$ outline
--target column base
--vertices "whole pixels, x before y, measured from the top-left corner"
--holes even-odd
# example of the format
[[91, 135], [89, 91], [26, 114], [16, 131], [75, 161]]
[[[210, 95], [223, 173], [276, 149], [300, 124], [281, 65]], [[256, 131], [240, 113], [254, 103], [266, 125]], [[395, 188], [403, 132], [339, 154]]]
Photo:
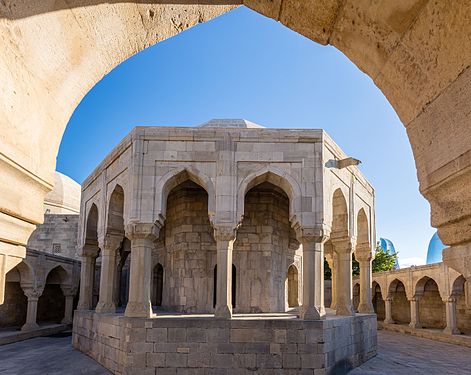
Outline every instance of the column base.
[[38, 324], [36, 323], [25, 323], [21, 328], [22, 331], [29, 331], [34, 330], [39, 328]]
[[73, 322], [73, 320], [69, 318], [64, 318], [63, 320], [62, 318], [61, 324], [72, 324]]
[[125, 316], [128, 317], [139, 317], [148, 318], [152, 317], [153, 314], [152, 309], [150, 302], [143, 303], [139, 302], [128, 302], [128, 303], [125, 310]]
[[315, 307], [309, 307], [305, 308], [301, 308], [301, 319], [306, 320], [321, 320], [325, 319], [326, 311], [325, 313], [325, 308], [323, 307], [319, 309]]
[[361, 313], [369, 314], [373, 314], [375, 313], [373, 305], [368, 303], [364, 304], [360, 303], [358, 307], [358, 312]]
[[395, 321], [392, 319], [385, 320], [387, 319], [385, 319], [383, 323], [388, 324], [395, 324]]
[[337, 304], [336, 315], [349, 316], [353, 316], [356, 314], [352, 305], [348, 306], [343, 306], [338, 305]]
[[446, 327], [443, 331], [443, 333], [449, 334], [452, 335], [460, 335], [461, 333], [461, 331], [456, 328], [450, 328]]
[[232, 310], [229, 306], [225, 305], [221, 306], [216, 306], [215, 314], [215, 318], [218, 319], [224, 319], [229, 320], [227, 319], [232, 319]]
[[421, 329], [422, 327], [420, 323], [411, 323], [413, 322], [409, 323], [409, 327], [412, 328], [417, 329]]
[[79, 301], [78, 305], [77, 306], [77, 310], [83, 310], [81, 311], [88, 310], [92, 310], [91, 305], [92, 304], [84, 303], [83, 303]]
[[116, 311], [116, 305], [113, 303], [98, 302], [98, 303], [95, 310], [97, 314], [98, 313], [115, 313]]

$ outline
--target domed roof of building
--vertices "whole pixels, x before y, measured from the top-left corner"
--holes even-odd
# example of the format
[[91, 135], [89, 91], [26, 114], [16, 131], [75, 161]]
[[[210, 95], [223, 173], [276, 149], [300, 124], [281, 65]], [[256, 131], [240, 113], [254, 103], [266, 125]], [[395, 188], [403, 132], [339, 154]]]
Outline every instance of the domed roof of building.
[[438, 235], [438, 231], [432, 237], [429, 243], [427, 254], [427, 258], [426, 263], [429, 264], [442, 262], [442, 252], [443, 250], [446, 246], [443, 244]]
[[262, 126], [247, 120], [243, 119], [213, 119], [201, 125], [198, 127], [202, 127], [225, 128], [238, 128], [242, 129], [246, 128], [265, 128]]
[[53, 190], [46, 195], [44, 202], [46, 213], [53, 214], [78, 214], [80, 211], [81, 185], [69, 177], [61, 173], [56, 171], [55, 176], [54, 186]]
[[[380, 238], [380, 246], [385, 252], [389, 252], [391, 254], [396, 254], [396, 251], [394, 245], [391, 240], [383, 238]], [[394, 269], [399, 269], [399, 263], [397, 258], [395, 264]]]

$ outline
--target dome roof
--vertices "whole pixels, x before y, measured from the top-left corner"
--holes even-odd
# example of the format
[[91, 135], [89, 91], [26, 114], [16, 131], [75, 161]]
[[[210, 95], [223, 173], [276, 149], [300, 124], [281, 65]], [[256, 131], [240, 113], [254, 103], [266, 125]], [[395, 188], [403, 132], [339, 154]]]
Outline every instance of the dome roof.
[[52, 214], [78, 214], [80, 210], [81, 186], [69, 177], [61, 173], [56, 171], [55, 176], [54, 186], [53, 190], [46, 195], [44, 202], [46, 212]]
[[[396, 254], [396, 251], [393, 243], [389, 239], [381, 238], [380, 239], [380, 246], [385, 252], [389, 252], [391, 254]], [[399, 269], [399, 263], [397, 258], [395, 264], [394, 269]]]
[[244, 119], [213, 119], [199, 126], [200, 127], [226, 128], [237, 128], [241, 129], [254, 128], [265, 128], [262, 126], [254, 123]]
[[437, 231], [432, 237], [429, 243], [426, 263], [429, 264], [442, 262], [442, 252], [445, 247], [446, 247], [441, 241], [438, 235]]

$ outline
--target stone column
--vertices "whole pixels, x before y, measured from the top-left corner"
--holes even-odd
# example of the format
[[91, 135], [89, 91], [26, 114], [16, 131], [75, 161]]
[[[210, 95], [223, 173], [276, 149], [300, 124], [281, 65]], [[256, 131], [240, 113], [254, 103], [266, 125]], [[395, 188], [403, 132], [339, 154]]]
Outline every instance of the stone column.
[[324, 234], [323, 230], [315, 228], [298, 228], [297, 233], [298, 241], [302, 244], [303, 252], [303, 303], [301, 311], [301, 318], [305, 320], [314, 320], [325, 319], [326, 314], [324, 304], [324, 243], [327, 238]]
[[385, 302], [385, 318], [384, 323], [389, 324], [394, 324], [394, 320], [392, 318], [392, 298], [391, 296], [387, 296]]
[[351, 238], [338, 240], [334, 241], [334, 252], [336, 253], [338, 260], [338, 268], [336, 274], [336, 311], [337, 315], [344, 315], [351, 316], [355, 315], [352, 299], [352, 251], [354, 247]]
[[28, 301], [27, 308], [27, 312], [26, 323], [22, 326], [21, 331], [28, 331], [36, 329], [39, 327], [37, 323], [37, 312], [38, 298], [42, 295], [43, 289], [31, 288], [22, 288], [26, 296]]
[[457, 326], [456, 315], [456, 298], [455, 296], [451, 296], [445, 300], [446, 312], [446, 323], [447, 323], [446, 327], [443, 331], [444, 333], [451, 334], [458, 334], [462, 333], [458, 330]]
[[116, 309], [115, 287], [116, 281], [116, 263], [118, 250], [121, 245], [123, 239], [123, 235], [110, 235], [106, 235], [101, 247], [102, 250], [100, 282], [99, 301], [96, 308], [96, 313], [114, 313]]
[[78, 306], [78, 310], [92, 310], [93, 288], [95, 276], [95, 271], [96, 259], [98, 252], [98, 244], [94, 245], [87, 244], [82, 248], [81, 255], [81, 266], [80, 289], [79, 301]]
[[158, 238], [159, 228], [153, 223], [149, 223], [131, 222], [126, 227], [126, 237], [130, 239], [131, 243], [131, 255], [129, 290], [129, 298], [125, 312], [125, 316], [130, 317], [141, 317], [148, 318], [153, 316], [150, 298], [150, 291], [152, 276], [152, 250], [154, 247], [154, 241]]
[[236, 231], [233, 226], [214, 226], [214, 236], [216, 241], [217, 253], [217, 279], [216, 300], [215, 317], [219, 319], [232, 319], [232, 262], [233, 244], [236, 238]]
[[355, 254], [356, 259], [359, 263], [360, 267], [360, 300], [358, 308], [358, 313], [366, 313], [371, 314], [375, 313], [374, 308], [372, 302], [372, 269], [371, 265], [372, 263], [372, 253], [368, 243], [365, 246], [357, 247]]
[[409, 324], [409, 327], [418, 329], [422, 327], [420, 322], [419, 307], [419, 303], [421, 296], [419, 295], [414, 295], [410, 300], [410, 310], [411, 320]]
[[65, 304], [64, 317], [61, 322], [63, 324], [72, 324], [73, 320], [73, 301], [76, 293], [76, 289], [74, 288], [70, 288], [64, 287], [66, 288], [62, 288], [63, 293], [65, 297]]

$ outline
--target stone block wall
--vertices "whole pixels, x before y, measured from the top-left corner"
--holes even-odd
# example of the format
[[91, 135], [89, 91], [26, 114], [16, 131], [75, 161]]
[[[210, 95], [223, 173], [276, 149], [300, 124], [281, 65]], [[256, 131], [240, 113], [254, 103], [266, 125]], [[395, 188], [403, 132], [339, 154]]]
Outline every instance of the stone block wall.
[[441, 329], [445, 328], [446, 324], [446, 320], [445, 303], [443, 302], [439, 293], [437, 284], [431, 279], [426, 282], [424, 289], [423, 295], [419, 302], [419, 308], [420, 320], [422, 327], [427, 328], [437, 328]]
[[132, 374], [270, 374], [343, 374], [367, 360], [376, 354], [376, 317], [372, 315], [359, 315], [355, 317], [333, 317], [323, 321], [304, 321], [296, 319], [218, 320], [211, 318], [195, 318], [185, 317], [146, 319], [127, 318], [116, 315], [99, 315], [89, 311], [78, 311], [74, 317], [73, 346], [92, 357], [117, 375]]
[[0, 305], [0, 328], [15, 326], [20, 326], [24, 324], [26, 320], [27, 302], [27, 298], [24, 294], [19, 282], [6, 282], [5, 289], [5, 299], [4, 303]]

